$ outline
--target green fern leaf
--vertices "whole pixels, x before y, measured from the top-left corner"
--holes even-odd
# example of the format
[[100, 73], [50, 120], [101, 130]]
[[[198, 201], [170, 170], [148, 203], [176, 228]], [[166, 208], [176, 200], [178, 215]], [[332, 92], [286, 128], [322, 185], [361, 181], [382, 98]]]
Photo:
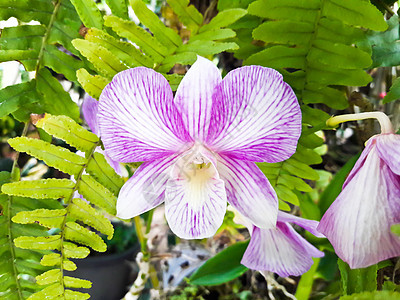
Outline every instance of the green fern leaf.
[[59, 269], [52, 269], [37, 276], [36, 278], [36, 282], [40, 285], [47, 285], [53, 283], [60, 282], [61, 274], [61, 270]]
[[146, 27], [150, 30], [158, 41], [167, 48], [171, 52], [181, 45], [182, 45], [182, 41], [180, 36], [174, 31], [170, 28], [166, 27], [156, 15], [152, 11], [148, 9], [144, 2], [141, 0], [130, 0], [131, 5], [136, 15]]
[[47, 133], [65, 141], [70, 145], [82, 151], [87, 152], [91, 152], [97, 144], [99, 140], [96, 135], [86, 130], [80, 126], [72, 119], [65, 116], [53, 116], [47, 113], [46, 116], [37, 122], [36, 126], [46, 131]]
[[85, 26], [89, 28], [93, 28], [92, 27], [100, 29], [102, 28], [103, 22], [102, 16], [94, 1], [92, 0], [85, 0], [87, 1], [79, 0], [70, 0], [73, 5], [75, 6], [76, 10]]
[[123, 19], [129, 19], [127, 3], [128, 3], [128, 0], [106, 0], [107, 5], [108, 5], [112, 12], [112, 14]]
[[158, 68], [155, 69], [159, 72], [164, 73], [165, 73], [169, 71], [175, 64], [179, 64], [186, 65], [192, 64], [196, 61], [197, 57], [196, 53], [192, 52], [185, 52], [177, 54], [166, 57]]
[[111, 191], [114, 195], [118, 195], [119, 191], [125, 182], [124, 181], [107, 162], [105, 158], [101, 153], [95, 152], [93, 155], [93, 159], [90, 160], [86, 168], [86, 172], [87, 172], [92, 176], [101, 184]]
[[72, 243], [66, 242], [64, 244], [64, 253], [65, 257], [70, 258], [84, 258], [88, 256], [90, 252], [90, 251], [88, 248], [80, 246], [78, 246]]
[[61, 228], [65, 216], [67, 212], [65, 209], [52, 210], [44, 209], [39, 209], [31, 211], [25, 211], [17, 213], [12, 219], [13, 222], [21, 224], [27, 224], [38, 223], [42, 226], [49, 228]]
[[231, 9], [227, 9], [219, 13], [207, 24], [201, 27], [199, 31], [200, 33], [211, 30], [219, 29], [223, 27], [226, 27], [232, 24], [247, 14], [247, 11], [244, 9], [237, 8], [233, 8]]
[[70, 151], [65, 148], [58, 147], [56, 146], [38, 139], [34, 139], [23, 137], [17, 137], [8, 141], [11, 146], [15, 149], [20, 152], [25, 152], [36, 157], [37, 158], [44, 161], [48, 165], [54, 167], [63, 172], [77, 176], [81, 171], [83, 166], [87, 163], [86, 159]]
[[25, 181], [9, 183], [2, 186], [2, 192], [9, 195], [27, 197], [37, 198], [41, 199], [50, 198], [68, 198], [71, 196], [75, 184], [71, 180], [65, 179], [42, 179], [44, 180]]
[[36, 300], [51, 299], [60, 300], [65, 298], [61, 296], [64, 292], [64, 290], [60, 283], [55, 283], [32, 295], [27, 299], [30, 300]]
[[196, 41], [188, 42], [189, 43], [183, 45], [177, 49], [177, 53], [188, 52], [194, 52], [202, 56], [207, 56], [212, 55], [223, 52], [229, 50], [234, 50], [238, 49], [238, 45], [236, 43], [230, 42], [221, 42], [198, 40], [194, 40]]
[[78, 190], [81, 195], [87, 200], [111, 214], [114, 215], [116, 214], [116, 207], [115, 209], [116, 201], [116, 196], [103, 186], [96, 181], [92, 176], [88, 175], [83, 175], [81, 179], [78, 183]]
[[64, 276], [64, 284], [66, 287], [75, 288], [91, 288], [92, 284], [90, 281], [82, 279], [80, 279], [68, 276]]
[[171, 6], [173, 10], [177, 15], [179, 19], [192, 33], [192, 34], [196, 33], [203, 22], [203, 17], [199, 11], [192, 5], [189, 5], [190, 0], [167, 0], [167, 3]]
[[106, 252], [107, 247], [103, 240], [97, 234], [82, 226], [74, 222], [67, 222], [64, 229], [64, 234], [66, 239], [85, 245], [90, 247], [94, 250], [100, 252]]
[[112, 238], [114, 231], [114, 229], [111, 223], [103, 214], [92, 207], [86, 202], [79, 198], [72, 199], [72, 203], [69, 207], [69, 212], [71, 217], [81, 221], [86, 224], [92, 227], [102, 233], [108, 236], [108, 240]]
[[82, 68], [82, 69], [77, 70], [77, 79], [87, 93], [94, 98], [99, 99], [101, 93], [104, 88], [110, 81], [102, 76], [89, 74], [87, 70]]
[[20, 248], [25, 249], [47, 250], [59, 250], [61, 246], [61, 236], [59, 235], [53, 235], [55, 236], [37, 237], [26, 237], [28, 236], [17, 237], [14, 241], [15, 245]]
[[398, 77], [393, 83], [388, 93], [387, 94], [383, 99], [383, 103], [388, 103], [398, 99], [400, 99], [400, 77]]

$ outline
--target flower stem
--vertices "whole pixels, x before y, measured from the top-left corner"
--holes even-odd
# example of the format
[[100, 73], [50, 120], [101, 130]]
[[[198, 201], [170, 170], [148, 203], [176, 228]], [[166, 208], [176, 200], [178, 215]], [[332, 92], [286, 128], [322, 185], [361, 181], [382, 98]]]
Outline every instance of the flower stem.
[[387, 115], [382, 112], [363, 112], [365, 113], [352, 114], [348, 114], [337, 116], [332, 117], [326, 121], [327, 126], [331, 127], [335, 127], [339, 124], [344, 122], [351, 121], [361, 120], [373, 118], [373, 119], [377, 119], [381, 127], [381, 133], [384, 134], [390, 133], [393, 134], [394, 132], [393, 127]]

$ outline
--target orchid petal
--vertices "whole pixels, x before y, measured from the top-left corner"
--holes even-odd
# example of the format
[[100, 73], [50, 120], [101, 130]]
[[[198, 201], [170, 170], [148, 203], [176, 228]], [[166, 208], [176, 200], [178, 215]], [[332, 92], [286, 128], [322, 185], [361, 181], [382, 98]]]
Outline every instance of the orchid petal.
[[171, 89], [166, 79], [160, 74], [151, 69], [139, 67], [118, 73], [104, 89], [100, 97], [99, 114], [98, 118], [102, 139], [107, 153], [111, 159], [123, 162], [148, 161], [160, 158], [183, 150], [185, 142], [192, 142], [186, 131], [180, 114], [175, 106]]
[[286, 277], [291, 275], [298, 276], [306, 272], [312, 266], [313, 262], [312, 257], [322, 257], [324, 254], [313, 246], [302, 237], [287, 223], [278, 222], [276, 228], [268, 229], [262, 229], [254, 227], [250, 242], [243, 256], [241, 263], [251, 269], [263, 271], [269, 271], [277, 273], [280, 277]]
[[396, 134], [382, 134], [375, 137], [376, 141], [376, 145], [378, 152], [379, 157], [389, 166], [392, 171], [398, 175], [400, 175], [400, 135]]
[[347, 178], [342, 191], [335, 201], [326, 212], [317, 229], [326, 236], [334, 247], [337, 254], [342, 260], [348, 263], [351, 268], [363, 268], [388, 258], [400, 255], [400, 238], [391, 233], [390, 228], [393, 224], [400, 223], [400, 176], [394, 174], [381, 158], [372, 140], [364, 151], [369, 155], [364, 155], [360, 167]]
[[[171, 171], [172, 177], [167, 183], [165, 198], [165, 210], [166, 218], [171, 229], [178, 237], [188, 239], [199, 239], [212, 237], [222, 224], [226, 210], [226, 193], [223, 180], [219, 179], [218, 173], [212, 163], [201, 169], [187, 169], [178, 161]], [[181, 160], [186, 161], [185, 156]]]
[[246, 66], [230, 72], [216, 88], [212, 110], [208, 142], [209, 146], [213, 151], [231, 156], [241, 160], [254, 161], [278, 162], [288, 159], [295, 151], [301, 131], [301, 117], [300, 108], [293, 90], [282, 80], [282, 76], [276, 70], [258, 66]]
[[95, 99], [89, 96], [85, 96], [85, 97], [82, 104], [82, 110], [83, 116], [86, 122], [91, 130], [94, 134], [99, 135], [99, 129], [97, 117], [98, 111], [99, 102]]
[[182, 117], [189, 133], [194, 140], [203, 141], [208, 131], [209, 126], [212, 102], [212, 96], [215, 86], [221, 82], [222, 78], [219, 69], [210, 61], [202, 57], [198, 56], [196, 61], [186, 74], [180, 83], [175, 96], [175, 102], [182, 114]]
[[165, 187], [169, 178], [170, 168], [176, 160], [176, 156], [170, 156], [162, 159], [144, 163], [139, 167], [131, 178], [125, 183], [120, 192], [117, 201], [117, 217], [124, 219], [128, 219], [139, 215], [155, 207], [164, 202]]
[[278, 222], [284, 222], [293, 223], [303, 228], [308, 231], [315, 236], [319, 238], [321, 238], [326, 237], [318, 231], [317, 232], [317, 227], [319, 223], [319, 222], [314, 220], [310, 220], [299, 217], [280, 211], [278, 213]]
[[250, 220], [255, 226], [262, 228], [272, 228], [276, 225], [278, 209], [278, 202], [276, 194], [274, 190], [265, 176], [254, 163], [241, 161], [224, 156], [218, 159], [218, 171], [221, 177], [225, 182], [228, 203], [234, 207], [241, 214]]

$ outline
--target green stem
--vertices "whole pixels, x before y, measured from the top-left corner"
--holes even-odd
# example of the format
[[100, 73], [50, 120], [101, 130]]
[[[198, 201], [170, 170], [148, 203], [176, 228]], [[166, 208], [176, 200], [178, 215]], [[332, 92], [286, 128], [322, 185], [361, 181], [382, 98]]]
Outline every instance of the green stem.
[[363, 112], [365, 113], [352, 114], [348, 114], [337, 116], [332, 117], [326, 121], [326, 125], [330, 127], [336, 127], [338, 124], [349, 121], [354, 121], [367, 119], [374, 118], [372, 119], [377, 119], [380, 124], [381, 128], [381, 133], [384, 134], [393, 134], [394, 132], [393, 127], [387, 115], [382, 112]]
[[[8, 235], [8, 243], [10, 247], [10, 252], [12, 264], [12, 271], [15, 282], [16, 282], [18, 298], [22, 300], [25, 298], [22, 295], [22, 289], [18, 277], [18, 271], [16, 267], [16, 261], [17, 259], [14, 247], [13, 240], [14, 240], [13, 235], [11, 228], [12, 224], [12, 213], [11, 208], [12, 206], [13, 196], [9, 196], [8, 199], [7, 215]], [[12, 181], [19, 181], [18, 163], [17, 163], [19, 156], [20, 152], [17, 152], [15, 159], [13, 163], [11, 174]], [[27, 134], [30, 122], [29, 121], [25, 123], [23, 131], [21, 136], [26, 136]]]

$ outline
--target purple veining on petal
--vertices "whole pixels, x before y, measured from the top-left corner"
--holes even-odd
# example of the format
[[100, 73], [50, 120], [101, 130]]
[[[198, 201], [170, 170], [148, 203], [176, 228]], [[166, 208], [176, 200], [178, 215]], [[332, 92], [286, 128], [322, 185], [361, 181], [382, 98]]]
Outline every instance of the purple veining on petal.
[[99, 130], [97, 117], [98, 111], [99, 102], [95, 99], [87, 95], [86, 95], [83, 101], [82, 106], [82, 112], [85, 120], [91, 130], [94, 134], [99, 135]]
[[213, 97], [214, 104], [212, 108], [208, 142], [209, 146], [213, 151], [231, 156], [241, 160], [254, 161], [278, 162], [289, 158], [295, 151], [301, 131], [301, 115], [300, 108], [295, 95], [290, 86], [283, 81], [281, 75], [275, 70], [258, 66], [247, 66], [231, 71], [216, 88]]
[[361, 268], [366, 267], [388, 258], [400, 255], [400, 238], [394, 235], [390, 230], [391, 225], [400, 223], [400, 176], [394, 173], [380, 157], [377, 149], [375, 137], [370, 140], [355, 167], [343, 186], [343, 190], [321, 219], [318, 230], [324, 234], [332, 244], [338, 256], [353, 268]]
[[180, 83], [176, 93], [174, 101], [181, 113], [188, 132], [194, 140], [204, 141], [208, 131], [212, 104], [212, 95], [215, 88], [222, 80], [220, 72], [216, 66], [210, 61], [202, 57], [198, 56], [197, 60], [189, 70]]
[[293, 223], [303, 228], [308, 231], [315, 236], [321, 238], [326, 237], [318, 231], [317, 232], [317, 227], [319, 223], [318, 221], [306, 219], [292, 215], [293, 214], [286, 213], [282, 211], [278, 211], [278, 222], [284, 222]]
[[252, 236], [249, 244], [243, 256], [241, 263], [247, 267], [255, 270], [275, 272], [280, 276], [285, 277], [292, 275], [298, 276], [306, 272], [310, 268], [313, 263], [312, 257], [322, 257], [324, 254], [313, 246], [297, 233], [288, 223], [278, 222], [276, 228], [270, 229], [262, 229], [254, 227]]
[[379, 157], [390, 167], [391, 171], [400, 176], [400, 135], [396, 134], [382, 134], [374, 137], [376, 141], [376, 145]]
[[278, 200], [275, 192], [265, 176], [254, 163], [241, 161], [225, 156], [218, 158], [218, 170], [220, 177], [224, 180], [225, 184], [228, 202], [237, 210], [254, 224], [259, 227], [264, 228], [274, 228], [276, 223], [278, 208]]
[[150, 162], [146, 162], [141, 165], [130, 179], [123, 186], [119, 194], [117, 202], [117, 216], [124, 219], [128, 219], [141, 214], [155, 207], [164, 202], [164, 197], [166, 185], [169, 179], [170, 169], [172, 165], [176, 162], [178, 156], [168, 156], [161, 159]]
[[148, 68], [140, 67], [118, 73], [113, 79], [111, 83], [106, 86], [100, 97], [99, 114], [98, 118], [102, 140], [105, 146], [106, 152], [112, 159], [122, 162], [147, 161], [160, 158], [164, 156], [183, 151], [192, 141], [185, 128], [180, 114], [175, 106], [171, 89], [166, 79], [160, 74]]

